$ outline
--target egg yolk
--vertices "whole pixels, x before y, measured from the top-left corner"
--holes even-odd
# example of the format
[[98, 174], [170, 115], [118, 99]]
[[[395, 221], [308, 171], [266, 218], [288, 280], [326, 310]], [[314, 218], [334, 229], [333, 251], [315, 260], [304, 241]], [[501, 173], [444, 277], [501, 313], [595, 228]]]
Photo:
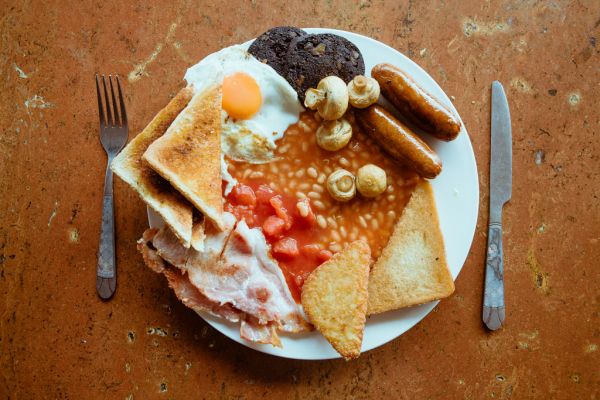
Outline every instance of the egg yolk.
[[222, 106], [229, 116], [235, 119], [247, 119], [254, 115], [259, 109], [262, 102], [262, 98], [259, 86], [254, 78], [247, 74], [241, 72], [237, 72], [224, 78], [222, 89], [223, 91], [222, 102]]

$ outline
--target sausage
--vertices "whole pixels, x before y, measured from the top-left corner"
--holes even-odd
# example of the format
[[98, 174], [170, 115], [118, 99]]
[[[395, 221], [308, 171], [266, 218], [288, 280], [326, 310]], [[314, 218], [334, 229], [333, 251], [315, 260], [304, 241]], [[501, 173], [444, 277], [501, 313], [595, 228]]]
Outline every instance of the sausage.
[[369, 135], [388, 153], [399, 162], [406, 165], [423, 177], [428, 178], [434, 178], [442, 171], [442, 164], [438, 155], [421, 139], [412, 132], [408, 127], [398, 120], [388, 111], [378, 104], [374, 104], [365, 109], [359, 110], [355, 110], [356, 118], [362, 129]]
[[386, 63], [375, 65], [371, 72], [372, 77], [378, 81], [383, 95], [388, 100], [405, 116], [418, 127], [444, 141], [450, 141], [457, 137], [461, 129], [461, 123], [458, 117], [435, 97], [424, 90], [407, 74], [397, 67]]

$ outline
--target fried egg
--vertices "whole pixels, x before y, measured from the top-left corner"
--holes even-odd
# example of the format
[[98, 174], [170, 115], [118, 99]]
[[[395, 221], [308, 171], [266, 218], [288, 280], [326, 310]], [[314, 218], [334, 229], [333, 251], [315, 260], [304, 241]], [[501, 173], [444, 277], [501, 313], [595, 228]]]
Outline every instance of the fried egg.
[[218, 81], [222, 81], [223, 99], [221, 146], [224, 154], [234, 160], [252, 163], [265, 163], [273, 160], [277, 140], [281, 138], [288, 126], [298, 121], [299, 115], [303, 109], [294, 90], [285, 79], [269, 66], [260, 62], [247, 52], [245, 45], [235, 45], [221, 50], [206, 57], [201, 61], [187, 70], [185, 80], [198, 92]]

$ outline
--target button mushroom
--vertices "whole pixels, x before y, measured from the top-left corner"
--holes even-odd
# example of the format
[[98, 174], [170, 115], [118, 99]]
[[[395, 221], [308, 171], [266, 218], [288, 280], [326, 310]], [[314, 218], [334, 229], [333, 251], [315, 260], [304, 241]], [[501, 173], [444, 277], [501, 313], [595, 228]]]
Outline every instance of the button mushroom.
[[377, 102], [380, 94], [380, 87], [378, 82], [374, 79], [366, 76], [358, 75], [351, 81], [348, 84], [349, 101], [352, 106], [360, 109], [365, 108]]
[[368, 164], [357, 170], [356, 185], [357, 189], [363, 196], [368, 198], [375, 197], [382, 193], [386, 190], [387, 185], [386, 172], [381, 168], [372, 164]]
[[352, 128], [349, 122], [345, 119], [342, 118], [334, 121], [323, 121], [317, 130], [316, 134], [317, 144], [322, 148], [329, 151], [336, 151], [346, 146], [349, 142], [352, 136]]
[[338, 169], [329, 175], [327, 179], [327, 189], [331, 196], [337, 201], [346, 202], [350, 200], [355, 196], [356, 192], [355, 177], [348, 171], [344, 169]]
[[316, 88], [311, 88], [306, 91], [305, 100], [304, 102], [305, 106], [312, 110], [317, 110], [319, 115], [325, 120], [335, 120], [341, 118], [347, 110], [349, 101], [348, 88], [342, 79], [336, 76], [329, 76], [322, 79]]

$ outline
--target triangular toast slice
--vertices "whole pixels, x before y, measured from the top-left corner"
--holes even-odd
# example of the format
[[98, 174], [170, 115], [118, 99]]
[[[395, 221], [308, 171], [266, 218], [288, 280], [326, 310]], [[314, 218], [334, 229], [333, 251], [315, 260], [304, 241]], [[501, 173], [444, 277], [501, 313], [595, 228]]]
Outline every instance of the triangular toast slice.
[[367, 243], [359, 240], [351, 243], [312, 272], [303, 285], [301, 298], [302, 306], [310, 321], [345, 359], [353, 359], [360, 355], [367, 308], [368, 282], [370, 259], [370, 249]]
[[149, 146], [143, 157], [155, 171], [168, 181], [201, 212], [220, 229], [224, 229], [223, 215], [223, 203], [221, 187], [221, 152], [220, 148], [221, 124], [221, 85], [215, 85], [196, 93], [188, 105], [175, 120], [164, 135]]
[[454, 290], [454, 282], [447, 264], [443, 239], [439, 224], [432, 188], [427, 181], [421, 180], [417, 185], [409, 201], [397, 223], [387, 245], [373, 267], [369, 279], [369, 295], [368, 314], [374, 314], [429, 302], [450, 296]]
[[120, 152], [111, 164], [112, 171], [132, 187], [149, 206], [160, 215], [185, 247], [189, 247], [192, 239], [192, 215], [193, 205], [189, 202], [163, 178], [152, 169], [142, 160], [142, 156], [152, 142], [163, 136], [171, 124], [185, 107], [192, 98], [193, 92], [191, 88], [184, 88], [170, 101], [166, 107], [159, 111], [149, 124]]

